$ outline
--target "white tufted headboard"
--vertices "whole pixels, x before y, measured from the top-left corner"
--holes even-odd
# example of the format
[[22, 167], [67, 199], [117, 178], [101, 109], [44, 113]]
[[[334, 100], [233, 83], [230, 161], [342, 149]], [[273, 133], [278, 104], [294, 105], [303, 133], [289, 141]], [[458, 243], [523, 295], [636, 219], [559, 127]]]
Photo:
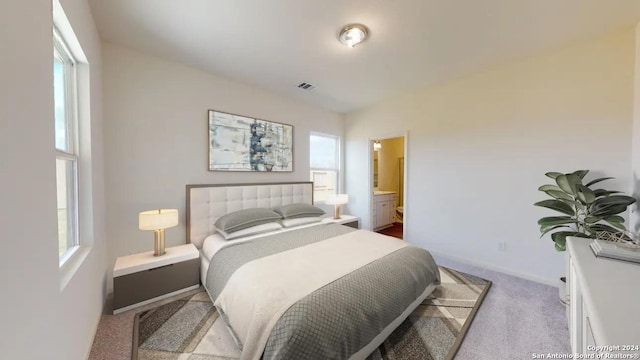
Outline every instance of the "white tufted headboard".
[[270, 208], [292, 203], [304, 203], [313, 204], [313, 182], [305, 182], [268, 183], [256, 184], [231, 184], [209, 185], [186, 185], [186, 239], [200, 249], [206, 237], [216, 232], [214, 224], [218, 218], [228, 213], [244, 209], [261, 207]]

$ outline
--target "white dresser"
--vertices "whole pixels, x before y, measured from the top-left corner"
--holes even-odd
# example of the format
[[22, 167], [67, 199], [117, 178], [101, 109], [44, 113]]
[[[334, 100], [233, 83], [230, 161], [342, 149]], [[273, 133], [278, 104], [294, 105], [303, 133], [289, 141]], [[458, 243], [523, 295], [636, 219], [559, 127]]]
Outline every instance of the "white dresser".
[[[572, 353], [585, 354], [601, 354], [606, 353], [640, 355], [640, 264], [636, 264], [595, 257], [589, 246], [591, 239], [567, 238], [567, 289], [569, 296], [569, 326]], [[608, 347], [603, 351], [596, 351], [600, 346]]]

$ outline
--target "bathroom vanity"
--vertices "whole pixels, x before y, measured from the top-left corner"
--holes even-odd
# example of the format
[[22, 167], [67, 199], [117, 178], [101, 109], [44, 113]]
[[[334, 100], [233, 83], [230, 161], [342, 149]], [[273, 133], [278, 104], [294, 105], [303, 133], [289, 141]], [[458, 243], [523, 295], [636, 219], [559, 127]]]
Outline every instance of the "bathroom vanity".
[[373, 229], [377, 230], [392, 226], [394, 222], [396, 206], [396, 192], [392, 191], [374, 191], [373, 202]]

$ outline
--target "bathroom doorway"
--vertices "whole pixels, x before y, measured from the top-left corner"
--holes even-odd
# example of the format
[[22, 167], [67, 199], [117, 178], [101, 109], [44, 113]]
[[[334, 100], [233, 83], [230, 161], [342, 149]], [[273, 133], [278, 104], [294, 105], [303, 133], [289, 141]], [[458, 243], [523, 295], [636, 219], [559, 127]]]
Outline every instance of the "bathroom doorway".
[[372, 144], [372, 167], [371, 178], [373, 191], [372, 195], [372, 227], [374, 231], [401, 239], [404, 239], [404, 227], [406, 219], [405, 212], [405, 136], [391, 138], [375, 139]]

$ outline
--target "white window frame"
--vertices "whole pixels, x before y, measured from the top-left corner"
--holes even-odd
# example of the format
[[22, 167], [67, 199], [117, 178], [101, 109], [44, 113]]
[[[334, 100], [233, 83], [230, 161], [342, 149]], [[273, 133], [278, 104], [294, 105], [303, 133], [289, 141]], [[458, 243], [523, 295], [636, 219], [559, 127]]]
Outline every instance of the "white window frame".
[[[323, 133], [319, 132], [311, 131], [309, 137], [309, 146], [310, 176], [310, 180], [313, 181], [313, 172], [332, 171], [336, 171], [336, 180], [335, 188], [336, 194], [340, 193], [340, 187], [341, 183], [340, 181], [341, 171], [340, 167], [341, 163], [341, 138], [339, 135]], [[326, 168], [312, 167], [311, 164], [312, 163], [311, 158], [312, 157], [311, 150], [311, 136], [330, 138], [336, 141], [336, 158], [335, 160], [336, 168]], [[323, 201], [316, 200], [316, 196], [315, 183], [314, 184], [314, 202], [323, 203]]]
[[[73, 191], [71, 204], [67, 204], [68, 208], [66, 216], [71, 217], [71, 225], [68, 229], [71, 233], [66, 235], [72, 237], [72, 244], [59, 258], [59, 266], [62, 267], [80, 247], [79, 230], [79, 212], [78, 169], [79, 148], [78, 129], [78, 100], [77, 61], [70, 50], [57, 28], [53, 26], [53, 40], [54, 48], [65, 64], [69, 64], [69, 66], [65, 71], [65, 102], [66, 130], [65, 138], [69, 147], [68, 150], [58, 148], [54, 141], [56, 160], [60, 160], [71, 161], [72, 167], [72, 179], [65, 179], [73, 183], [66, 183], [66, 189], [70, 189]], [[58, 244], [60, 240], [58, 237]]]

